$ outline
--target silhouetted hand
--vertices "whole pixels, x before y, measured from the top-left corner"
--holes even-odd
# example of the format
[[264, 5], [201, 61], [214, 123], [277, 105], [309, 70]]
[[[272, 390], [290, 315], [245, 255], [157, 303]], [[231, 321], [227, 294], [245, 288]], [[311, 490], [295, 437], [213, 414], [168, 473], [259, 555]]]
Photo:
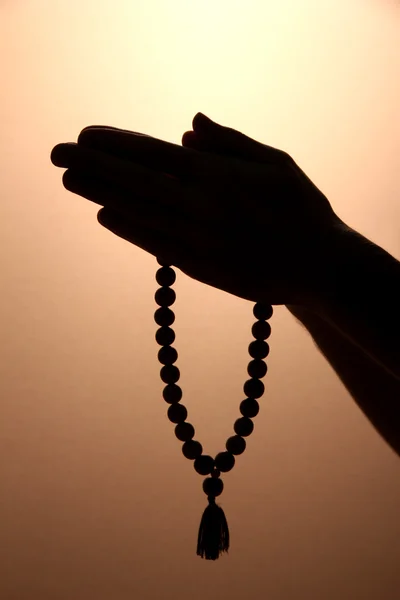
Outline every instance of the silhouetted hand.
[[86, 128], [79, 134], [78, 143], [60, 144], [52, 150], [52, 163], [67, 169], [62, 180], [66, 189], [105, 207], [97, 213], [99, 222], [114, 233], [180, 269], [190, 277], [253, 302], [261, 301], [273, 304], [310, 304], [325, 277], [342, 222], [333, 211], [329, 202], [286, 153], [259, 143], [234, 130], [216, 125], [198, 113], [193, 122], [194, 131], [184, 133], [181, 146], [129, 131], [97, 126]]

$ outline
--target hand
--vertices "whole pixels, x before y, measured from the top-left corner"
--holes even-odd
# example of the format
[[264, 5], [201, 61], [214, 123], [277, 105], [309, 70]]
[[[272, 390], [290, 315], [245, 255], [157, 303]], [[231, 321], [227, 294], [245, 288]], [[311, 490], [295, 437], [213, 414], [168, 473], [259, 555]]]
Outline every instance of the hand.
[[52, 162], [57, 166], [67, 168], [62, 181], [67, 189], [105, 207], [97, 213], [99, 222], [114, 233], [180, 269], [190, 277], [253, 302], [261, 301], [272, 304], [308, 304], [312, 301], [329, 257], [340, 220], [333, 211], [329, 202], [286, 153], [259, 143], [231, 129], [209, 122], [199, 114], [194, 118], [193, 131], [183, 134], [183, 147], [137, 133], [97, 126], [86, 128], [81, 132], [77, 143], [59, 144], [52, 150]]
[[335, 268], [335, 255], [340, 247], [343, 236], [349, 233], [350, 229], [333, 211], [327, 199], [317, 188], [287, 153], [281, 151], [256, 141], [233, 129], [218, 124], [199, 112], [193, 122], [193, 129], [184, 133], [181, 144], [185, 147], [249, 161], [254, 161], [266, 164], [281, 162], [295, 169], [299, 177], [299, 183], [302, 189], [302, 199], [309, 197], [310, 202], [305, 202], [314, 213], [313, 219], [317, 227], [320, 218], [323, 232], [327, 223], [329, 230], [331, 225], [333, 234], [331, 238], [333, 242], [327, 252], [323, 251], [322, 270], [314, 272], [314, 284], [309, 287], [314, 290], [308, 296], [308, 300], [299, 304], [286, 304], [286, 306], [297, 319], [305, 315], [304, 311], [319, 304], [318, 297], [325, 280], [330, 276], [330, 269]]

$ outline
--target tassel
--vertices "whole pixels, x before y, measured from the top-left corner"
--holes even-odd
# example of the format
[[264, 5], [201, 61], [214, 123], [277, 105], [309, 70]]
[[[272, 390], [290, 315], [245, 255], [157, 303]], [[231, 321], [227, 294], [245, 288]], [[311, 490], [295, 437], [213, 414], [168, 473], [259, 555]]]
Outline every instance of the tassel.
[[203, 514], [199, 529], [197, 548], [197, 555], [208, 560], [216, 560], [222, 552], [228, 552], [229, 546], [229, 531], [227, 521], [223, 509], [215, 503], [215, 497], [208, 495], [209, 504], [206, 508]]

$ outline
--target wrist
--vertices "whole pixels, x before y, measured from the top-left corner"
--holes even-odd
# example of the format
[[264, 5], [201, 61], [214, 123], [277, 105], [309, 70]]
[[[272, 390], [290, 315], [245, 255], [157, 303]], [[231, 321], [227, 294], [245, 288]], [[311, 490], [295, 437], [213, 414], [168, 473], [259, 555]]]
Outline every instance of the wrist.
[[339, 219], [333, 227], [325, 245], [321, 270], [312, 294], [306, 307], [310, 311], [319, 315], [323, 318], [328, 317], [331, 313], [332, 309], [336, 311], [343, 304], [354, 304], [354, 308], [361, 304], [366, 294], [374, 293], [370, 288], [374, 286], [372, 279], [374, 266], [378, 265], [377, 274], [381, 273], [380, 260], [385, 251]]
[[326, 270], [317, 291], [308, 307], [325, 321], [331, 324], [395, 377], [400, 379], [400, 357], [398, 347], [400, 332], [399, 308], [400, 304], [400, 262], [383, 249], [351, 228], [346, 226], [341, 228], [333, 244]]
[[346, 262], [347, 240], [351, 232], [355, 235], [360, 235], [348, 227], [340, 218], [335, 215], [335, 220], [318, 232], [319, 242], [314, 244], [314, 248], [308, 260], [309, 264], [314, 266], [307, 275], [307, 279], [298, 279], [299, 293], [287, 307], [293, 315], [301, 320], [312, 314], [323, 316], [330, 299], [337, 290], [340, 278], [344, 272], [343, 266]]

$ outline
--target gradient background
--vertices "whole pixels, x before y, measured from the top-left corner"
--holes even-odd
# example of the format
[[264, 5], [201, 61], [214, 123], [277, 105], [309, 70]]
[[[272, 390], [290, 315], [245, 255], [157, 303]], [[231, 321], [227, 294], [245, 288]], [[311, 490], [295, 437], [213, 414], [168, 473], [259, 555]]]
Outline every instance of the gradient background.
[[[112, 234], [96, 222], [97, 206], [63, 189], [60, 170], [50, 165], [49, 152], [58, 141], [74, 141], [84, 125], [105, 124], [144, 132], [178, 144], [198, 110], [265, 143], [287, 150], [330, 200], [341, 219], [400, 259], [399, 146], [399, 3], [374, 0], [245, 0], [91, 1], [85, 0], [0, 1], [0, 44], [2, 73], [0, 154], [1, 316], [0, 382], [1, 404], [0, 596], [2, 600], [113, 600], [142, 599], [207, 600], [397, 599], [400, 583], [399, 460], [368, 423], [308, 334], [282, 306], [275, 309], [265, 397], [247, 448], [225, 480], [222, 500], [233, 540], [230, 553], [215, 562], [202, 561], [195, 553], [198, 527], [206, 502], [200, 477], [182, 454], [162, 402], [154, 318], [155, 258]], [[194, 281], [177, 271], [176, 342], [184, 402], [206, 453], [221, 451], [239, 413], [253, 320], [251, 303]]]

